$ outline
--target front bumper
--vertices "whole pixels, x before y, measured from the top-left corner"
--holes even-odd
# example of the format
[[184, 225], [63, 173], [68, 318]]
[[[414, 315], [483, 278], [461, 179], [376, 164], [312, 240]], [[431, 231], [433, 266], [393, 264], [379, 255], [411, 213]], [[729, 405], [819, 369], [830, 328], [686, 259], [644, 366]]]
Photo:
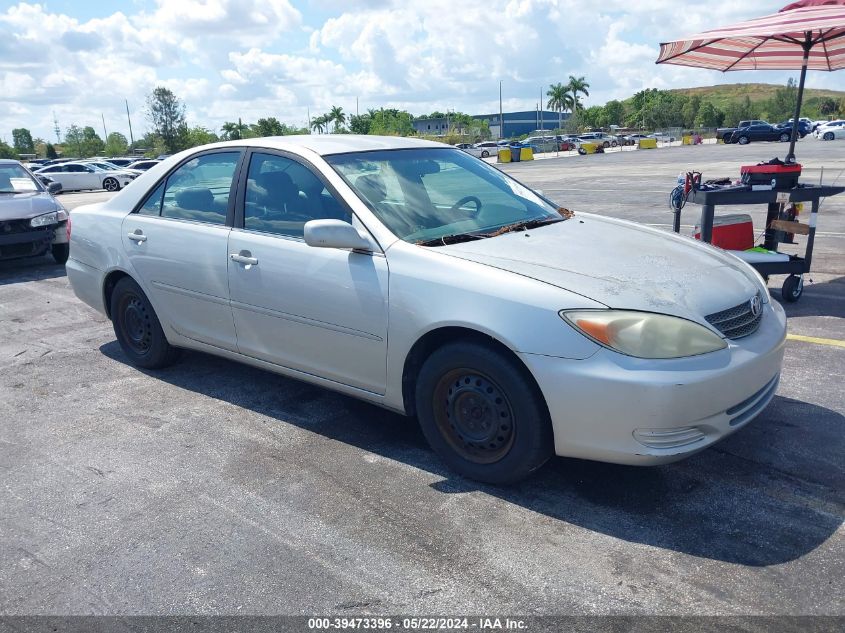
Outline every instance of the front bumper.
[[545, 396], [554, 428], [555, 451], [558, 455], [625, 464], [649, 465], [676, 461], [701, 450], [741, 428], [759, 414], [774, 396], [782, 365], [786, 327], [785, 314], [779, 304], [769, 300], [759, 329], [753, 335], [730, 341], [727, 349], [696, 357], [671, 360], [650, 360], [631, 358], [604, 348], [586, 360], [571, 360], [531, 354], [520, 354]]

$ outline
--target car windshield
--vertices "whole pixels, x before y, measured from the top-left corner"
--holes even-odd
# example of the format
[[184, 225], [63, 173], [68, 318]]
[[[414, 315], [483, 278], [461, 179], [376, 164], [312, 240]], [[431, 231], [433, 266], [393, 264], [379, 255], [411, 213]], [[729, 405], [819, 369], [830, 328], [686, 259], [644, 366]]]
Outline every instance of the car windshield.
[[419, 243], [458, 241], [456, 237], [481, 238], [516, 227], [536, 226], [563, 220], [556, 208], [529, 189], [487, 164], [463, 152], [445, 148], [429, 148], [363, 152], [328, 156], [327, 160], [377, 216], [396, 236], [408, 242]]
[[0, 164], [0, 193], [12, 193], [38, 191], [41, 189], [39, 185], [26, 169], [19, 165], [13, 163], [11, 164]]
[[110, 171], [119, 170], [119, 168], [111, 163], [103, 162], [96, 163], [90, 163], [88, 164], [105, 171]]

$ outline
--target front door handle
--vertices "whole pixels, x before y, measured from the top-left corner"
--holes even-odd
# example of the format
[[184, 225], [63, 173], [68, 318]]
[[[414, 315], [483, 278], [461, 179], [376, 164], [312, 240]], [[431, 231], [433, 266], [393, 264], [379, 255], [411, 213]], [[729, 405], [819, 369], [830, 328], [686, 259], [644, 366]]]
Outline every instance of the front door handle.
[[249, 251], [243, 251], [240, 253], [231, 253], [230, 258], [232, 261], [247, 265], [258, 265], [258, 259], [254, 257], [250, 256]]
[[130, 233], [126, 236], [131, 240], [139, 243], [147, 241], [147, 236], [144, 235], [140, 230], [136, 230], [136, 232]]

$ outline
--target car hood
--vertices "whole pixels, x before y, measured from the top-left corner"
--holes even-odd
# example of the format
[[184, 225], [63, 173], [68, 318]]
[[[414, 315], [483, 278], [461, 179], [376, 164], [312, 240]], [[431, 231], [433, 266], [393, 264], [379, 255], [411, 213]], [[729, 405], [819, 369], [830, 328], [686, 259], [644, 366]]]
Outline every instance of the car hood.
[[579, 213], [572, 219], [524, 232], [510, 233], [488, 239], [437, 247], [437, 252], [487, 265], [535, 279], [584, 296], [612, 308], [658, 312], [703, 322], [703, 317], [749, 300], [762, 286], [755, 272], [742, 261], [718, 249], [689, 238], [629, 222]]
[[12, 194], [0, 194], [0, 221], [5, 221], [17, 219], [28, 219], [46, 213], [57, 211], [60, 207], [50, 193], [34, 191], [35, 192], [23, 192]]

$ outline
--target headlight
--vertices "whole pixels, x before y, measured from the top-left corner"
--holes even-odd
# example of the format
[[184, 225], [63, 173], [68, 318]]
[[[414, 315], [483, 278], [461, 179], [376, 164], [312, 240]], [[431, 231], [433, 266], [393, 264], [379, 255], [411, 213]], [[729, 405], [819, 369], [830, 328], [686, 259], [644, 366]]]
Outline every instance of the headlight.
[[667, 315], [635, 311], [613, 310], [582, 310], [578, 311], [561, 311], [559, 315], [579, 331], [596, 342], [623, 354], [639, 358], [656, 359], [680, 358], [703, 354], [726, 348], [727, 344], [722, 338], [703, 326], [688, 320]]
[[37, 216], [31, 219], [30, 222], [31, 227], [36, 228], [58, 223], [58, 216], [57, 212], [51, 212], [41, 215]]

